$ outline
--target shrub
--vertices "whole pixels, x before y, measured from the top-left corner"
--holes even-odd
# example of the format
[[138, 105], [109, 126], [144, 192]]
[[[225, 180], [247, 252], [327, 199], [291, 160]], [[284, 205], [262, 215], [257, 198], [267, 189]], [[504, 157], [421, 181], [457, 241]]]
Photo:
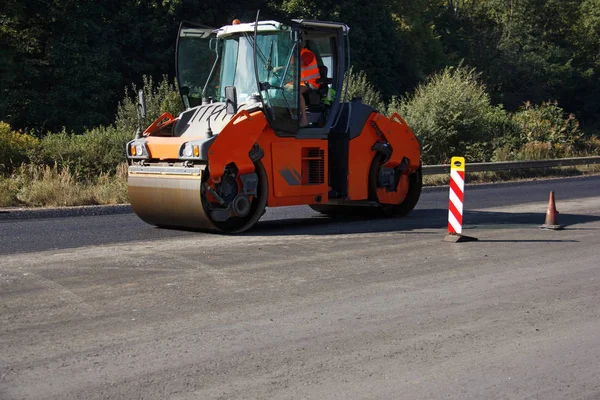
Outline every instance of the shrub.
[[353, 68], [350, 68], [345, 75], [342, 88], [341, 101], [344, 99], [344, 94], [346, 94], [346, 99], [350, 100], [354, 97], [362, 97], [362, 102], [372, 107], [381, 112], [385, 112], [385, 105], [382, 96], [369, 81], [365, 71], [354, 72]]
[[10, 125], [0, 121], [0, 173], [11, 173], [15, 168], [21, 164], [29, 161], [30, 153], [34, 150], [38, 143], [37, 139], [30, 135], [19, 132], [12, 131]]
[[470, 162], [489, 161], [496, 146], [500, 145], [503, 136], [515, 131], [515, 127], [502, 107], [493, 107], [484, 85], [478, 81], [479, 76], [474, 70], [461, 66], [448, 68], [428, 78], [427, 82], [418, 86], [413, 94], [402, 99], [393, 98], [386, 113], [399, 112], [423, 143], [423, 162], [428, 164], [449, 163], [451, 156], [463, 156]]
[[584, 152], [587, 154], [594, 155], [600, 155], [600, 137], [595, 136], [591, 136], [586, 142], [585, 148]]
[[517, 129], [516, 135], [511, 136], [509, 140], [504, 140], [502, 146], [496, 150], [494, 160], [500, 161], [507, 160], [532, 160], [570, 157], [594, 153], [593, 137], [586, 137], [579, 127], [579, 122], [572, 113], [568, 115], [560, 108], [556, 102], [545, 102], [539, 105], [533, 105], [528, 101], [511, 117]]
[[41, 140], [41, 144], [33, 159], [37, 164], [50, 165], [56, 164], [59, 168], [69, 168], [79, 179], [93, 179], [103, 173], [115, 173], [117, 165], [125, 160], [125, 144], [132, 139], [127, 133], [114, 127], [98, 127], [80, 134], [74, 134], [64, 131], [60, 133], [49, 134]]
[[579, 128], [579, 122], [573, 114], [566, 115], [563, 109], [559, 107], [557, 102], [545, 102], [540, 105], [533, 105], [528, 101], [513, 117], [520, 130], [520, 139], [523, 144], [533, 142], [548, 142], [552, 144], [576, 144], [582, 139], [583, 133]]
[[[171, 85], [166, 75], [159, 84], [155, 86], [152, 78], [144, 75], [142, 89], [144, 93], [146, 106], [146, 118], [141, 121], [143, 130], [161, 115], [165, 112], [170, 112], [173, 116], [177, 116], [183, 109], [184, 107], [178, 92], [176, 82]], [[125, 132], [132, 140], [138, 127], [137, 105], [138, 97], [136, 85], [132, 83], [131, 91], [126, 88], [124, 98], [119, 104], [115, 123], [117, 130]]]

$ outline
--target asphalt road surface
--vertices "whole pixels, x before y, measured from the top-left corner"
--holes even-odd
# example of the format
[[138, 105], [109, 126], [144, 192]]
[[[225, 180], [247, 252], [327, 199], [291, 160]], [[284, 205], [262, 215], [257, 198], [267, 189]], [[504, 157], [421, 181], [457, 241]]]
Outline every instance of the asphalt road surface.
[[[236, 237], [154, 229], [129, 213], [61, 218], [16, 218], [6, 213], [0, 219], [0, 400], [11, 399], [600, 399], [600, 179], [596, 177], [466, 188], [465, 234], [480, 240], [467, 243], [445, 243], [448, 190], [426, 190], [417, 209], [406, 219], [328, 219], [301, 207], [270, 211], [254, 231]], [[555, 190], [559, 221], [566, 229], [558, 231], [542, 230], [550, 189]]]
[[[200, 237], [198, 233], [178, 230], [157, 229], [145, 223], [132, 213], [130, 207], [87, 207], [66, 212], [56, 212], [52, 210], [25, 213], [17, 212], [0, 212], [0, 255], [13, 253], [60, 249], [138, 241], [142, 242], [177, 237]], [[305, 206], [268, 209], [253, 231], [244, 235], [276, 235], [331, 233], [355, 233], [359, 231], [379, 231], [383, 229], [398, 231], [411, 227], [436, 227], [445, 228], [447, 223], [448, 188], [425, 188], [415, 212], [408, 218], [386, 224], [375, 223], [367, 224], [354, 224], [352, 219], [327, 219]], [[493, 207], [512, 206], [534, 202], [548, 202], [549, 191], [554, 190], [558, 201], [579, 198], [600, 196], [600, 176], [545, 180], [495, 185], [480, 185], [468, 186], [465, 191], [465, 227], [481, 221], [481, 215], [471, 210]], [[540, 220], [539, 213], [545, 213], [545, 206], [534, 209], [537, 214], [529, 216]]]

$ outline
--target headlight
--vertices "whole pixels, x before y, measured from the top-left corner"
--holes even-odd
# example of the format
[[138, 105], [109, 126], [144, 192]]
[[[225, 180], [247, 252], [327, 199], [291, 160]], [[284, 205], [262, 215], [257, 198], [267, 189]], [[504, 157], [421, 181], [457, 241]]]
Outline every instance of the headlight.
[[139, 156], [145, 155], [144, 154], [144, 146], [141, 144], [137, 144], [135, 147], [135, 153]]
[[180, 157], [184, 159], [192, 159], [196, 158], [196, 159], [200, 157], [200, 149], [199, 145], [192, 142], [188, 143], [185, 143], [180, 149]]
[[193, 155], [193, 148], [191, 144], [187, 143], [184, 148], [183, 151], [183, 156], [186, 157], [192, 157]]
[[149, 159], [149, 151], [146, 146], [145, 142], [137, 141], [133, 141], [128, 143], [128, 157], [135, 159]]

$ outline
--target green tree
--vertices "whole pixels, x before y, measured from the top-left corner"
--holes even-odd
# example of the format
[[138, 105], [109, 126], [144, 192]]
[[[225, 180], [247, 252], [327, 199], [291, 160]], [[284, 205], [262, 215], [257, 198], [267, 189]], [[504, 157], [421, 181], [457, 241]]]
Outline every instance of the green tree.
[[[350, 62], [356, 71], [362, 71], [369, 77], [376, 90], [380, 92], [386, 100], [399, 93], [403, 93], [411, 89], [434, 69], [442, 65], [441, 48], [438, 44], [428, 19], [430, 14], [422, 16], [423, 6], [417, 6], [416, 2], [408, 1], [376, 0], [369, 2], [358, 0], [343, 1], [327, 0], [317, 3], [306, 0], [283, 0], [280, 8], [288, 17], [329, 20], [347, 23], [350, 28], [349, 36], [351, 49]], [[424, 2], [428, 7], [435, 2]]]
[[597, 10], [598, 0], [470, 0], [446, 2], [445, 10], [440, 16], [436, 30], [440, 35], [446, 53], [456, 63], [463, 58], [483, 72], [483, 76], [490, 89], [493, 101], [505, 104], [510, 110], [516, 110], [526, 101], [537, 103], [551, 99], [560, 101], [568, 110], [589, 121], [600, 118], [597, 94], [599, 87], [597, 56], [598, 37]]
[[87, 128], [113, 123], [125, 87], [143, 84], [143, 76], [153, 77], [156, 82], [164, 75], [174, 79], [176, 30], [181, 19], [216, 27], [229, 23], [235, 18], [248, 22], [253, 21], [259, 8], [262, 18], [278, 17], [309, 18], [346, 22], [350, 27], [351, 63], [355, 70], [364, 72], [385, 101], [412, 90], [429, 75], [447, 65], [457, 66], [463, 60], [480, 70], [494, 103], [501, 103], [511, 110], [517, 110], [526, 100], [538, 104], [543, 101], [556, 100], [569, 112], [574, 112], [585, 126], [600, 129], [600, 34], [600, 0], [374, 0], [370, 2], [329, 0], [318, 2], [306, 0], [251, 0], [246, 2], [179, 0], [148, 1], [134, 0], [99, 0], [91, 2], [72, 0], [3, 0], [0, 4], [0, 119], [21, 130], [60, 131], [64, 126], [68, 131], [82, 132]]
[[2, 66], [0, 108], [0, 116], [15, 127], [35, 130], [42, 132], [66, 127], [79, 132], [95, 126], [110, 124], [113, 120], [118, 100], [122, 97], [121, 89], [133, 81], [140, 82], [142, 73], [161, 76], [159, 71], [172, 71], [176, 26], [174, 18], [163, 6], [132, 0], [103, 0], [83, 3], [77, 0], [25, 1], [6, 0], [0, 10], [0, 35]]

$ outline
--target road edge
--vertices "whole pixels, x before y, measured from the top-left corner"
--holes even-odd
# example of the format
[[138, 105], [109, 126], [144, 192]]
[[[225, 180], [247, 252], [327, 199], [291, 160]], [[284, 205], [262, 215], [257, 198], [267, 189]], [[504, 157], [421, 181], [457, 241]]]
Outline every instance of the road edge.
[[6, 220], [40, 219], [53, 218], [83, 217], [90, 216], [110, 215], [134, 213], [130, 204], [118, 204], [116, 205], [105, 205], [83, 206], [61, 207], [29, 208], [0, 208], [0, 222]]

